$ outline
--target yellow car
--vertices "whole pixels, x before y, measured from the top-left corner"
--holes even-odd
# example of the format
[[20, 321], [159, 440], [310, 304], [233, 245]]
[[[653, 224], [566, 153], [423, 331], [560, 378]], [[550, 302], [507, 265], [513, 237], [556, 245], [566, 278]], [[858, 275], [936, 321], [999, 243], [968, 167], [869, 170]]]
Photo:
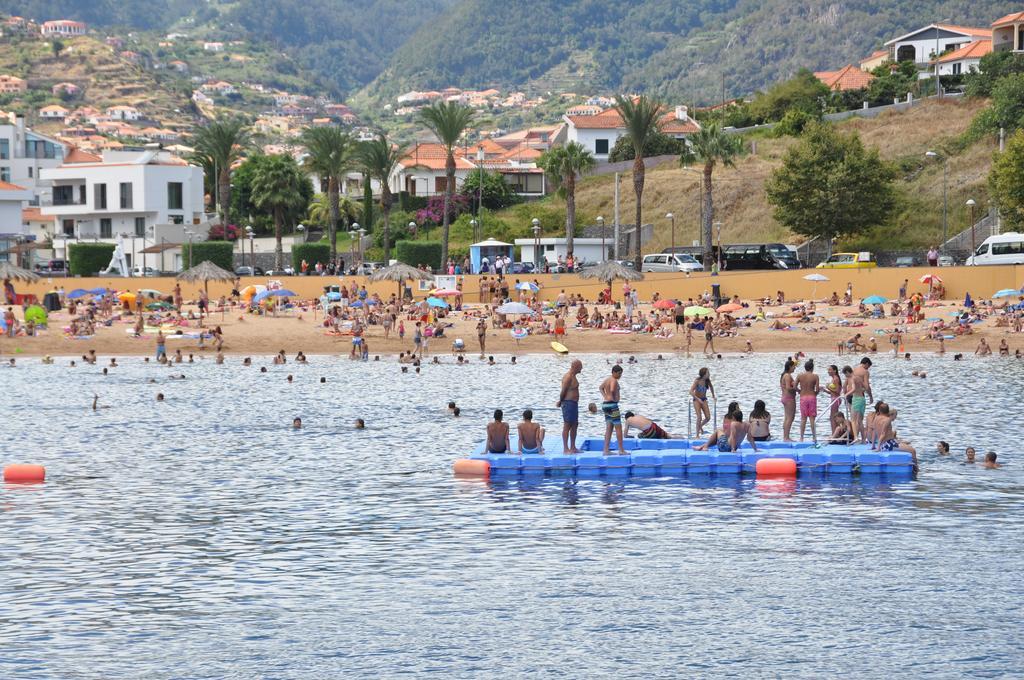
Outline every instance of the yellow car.
[[816, 268], [835, 269], [848, 269], [871, 268], [877, 267], [877, 263], [871, 259], [870, 253], [835, 253], [825, 261], [817, 265]]

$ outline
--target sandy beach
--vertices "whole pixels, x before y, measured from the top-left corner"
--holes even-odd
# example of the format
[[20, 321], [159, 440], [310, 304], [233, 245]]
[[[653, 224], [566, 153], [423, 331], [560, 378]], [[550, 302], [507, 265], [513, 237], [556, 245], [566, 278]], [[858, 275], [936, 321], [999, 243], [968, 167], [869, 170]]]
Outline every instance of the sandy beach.
[[[857, 307], [817, 305], [818, 319], [812, 323], [798, 323], [788, 303], [764, 308], [770, 321], [755, 321], [748, 327], [740, 327], [734, 337], [715, 337], [714, 348], [717, 353], [734, 354], [745, 352], [748, 340], [756, 352], [836, 352], [838, 344], [861, 332], [864, 343], [875, 337], [880, 354], [893, 351], [886, 333], [894, 328], [897, 320], [891, 316], [879, 319], [843, 317], [857, 311]], [[206, 324], [223, 328], [225, 355], [269, 355], [283, 349], [289, 356], [301, 351], [310, 354], [347, 356], [351, 348], [351, 337], [327, 334], [322, 314], [307, 306], [306, 311], [293, 311], [277, 317], [248, 314], [236, 309], [214, 313]], [[0, 337], [0, 354], [7, 356], [79, 356], [92, 349], [102, 356], [154, 355], [155, 335], [147, 332], [141, 339], [131, 336], [133, 317], [113, 322], [109, 327], [98, 323], [95, 335], [89, 338], [71, 338], [61, 330], [69, 323], [66, 310], [51, 313], [49, 327], [34, 337]], [[575, 316], [571, 311], [566, 337], [559, 339], [571, 352], [617, 354], [686, 353], [685, 331], [666, 338], [642, 332], [622, 333], [602, 329], [574, 328]], [[444, 321], [454, 325], [445, 331], [445, 337], [431, 340], [427, 355], [450, 355], [454, 338], [463, 338], [469, 356], [479, 354], [476, 325], [483, 306], [471, 304], [461, 312], [451, 312]], [[973, 354], [982, 336], [997, 354], [1000, 340], [1007, 339], [1011, 353], [1024, 346], [1024, 339], [989, 318], [973, 325], [974, 334], [945, 340], [946, 354]], [[550, 353], [554, 334], [533, 334], [517, 343], [508, 329], [494, 328], [488, 323], [486, 354]], [[926, 321], [910, 325], [904, 340], [904, 352], [937, 352], [939, 342], [927, 338], [930, 318], [952, 319], [960, 304], [931, 302], [925, 308]], [[381, 326], [370, 326], [365, 334], [370, 355], [391, 356], [413, 349], [412, 336], [415, 321], [403, 313], [406, 329], [404, 341], [393, 331], [387, 340]], [[201, 349], [197, 339], [168, 335], [167, 352], [215, 353], [209, 342]], [[700, 355], [704, 345], [703, 331], [694, 331], [690, 351]], [[769, 326], [774, 317], [791, 324], [791, 330], [772, 330]], [[185, 302], [184, 315], [196, 309], [193, 303]], [[198, 331], [195, 320], [182, 333]], [[736, 315], [754, 314], [754, 305]], [[838, 319], [860, 326], [838, 326]], [[648, 303], [639, 308], [646, 314], [652, 309]]]

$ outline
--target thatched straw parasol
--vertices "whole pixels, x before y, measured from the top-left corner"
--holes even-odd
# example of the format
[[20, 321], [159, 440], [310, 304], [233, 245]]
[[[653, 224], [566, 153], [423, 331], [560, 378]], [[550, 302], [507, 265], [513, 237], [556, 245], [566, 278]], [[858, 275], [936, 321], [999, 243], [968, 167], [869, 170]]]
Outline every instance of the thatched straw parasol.
[[402, 289], [403, 285], [406, 280], [433, 280], [434, 276], [430, 272], [426, 272], [403, 263], [396, 263], [373, 273], [369, 278], [370, 282], [393, 281], [397, 282], [399, 287], [398, 296], [400, 301], [402, 298]]
[[38, 281], [41, 278], [36, 274], [26, 269], [17, 266], [6, 261], [0, 262], [0, 280], [11, 279], [31, 283]]
[[610, 288], [613, 281], [619, 279], [626, 281], [635, 281], [644, 279], [644, 275], [634, 269], [628, 268], [613, 260], [604, 262], [596, 266], [584, 269], [579, 274], [580, 277], [586, 279], [596, 279], [607, 282]]
[[[208, 299], [208, 285], [209, 281], [234, 282], [237, 277], [234, 273], [225, 270], [207, 260], [177, 275], [175, 279], [189, 283], [194, 283], [202, 281]], [[209, 313], [209, 307], [206, 312]]]

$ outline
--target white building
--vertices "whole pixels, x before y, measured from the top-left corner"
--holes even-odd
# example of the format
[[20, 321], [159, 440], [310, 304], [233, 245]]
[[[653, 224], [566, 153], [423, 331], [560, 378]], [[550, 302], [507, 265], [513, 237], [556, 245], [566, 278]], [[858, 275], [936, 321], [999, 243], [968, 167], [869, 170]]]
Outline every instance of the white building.
[[24, 117], [12, 116], [8, 119], [0, 118], [0, 181], [14, 184], [23, 187], [31, 193], [29, 202], [37, 205], [50, 202], [49, 182], [41, 180], [40, 173], [43, 169], [57, 167], [62, 163], [67, 149], [65, 145], [56, 139], [26, 129]]
[[976, 40], [937, 59], [940, 75], [960, 75], [979, 71], [981, 58], [992, 51], [992, 40]]
[[992, 30], [988, 28], [967, 27], [941, 23], [926, 26], [889, 41], [884, 46], [890, 51], [890, 60], [895, 62], [912, 61], [921, 69], [920, 78], [928, 78], [934, 75], [932, 64], [935, 57], [950, 49], [958, 49], [980, 39], [992, 40]]
[[[30, 234], [28, 230], [24, 225], [22, 218], [22, 207], [24, 203], [32, 198], [32, 192], [26, 188], [6, 182], [0, 182], [0, 252], [7, 251]], [[6, 260], [15, 261], [16, 257], [5, 254], [0, 254], [0, 261]]]
[[[203, 171], [163, 151], [152, 149], [141, 152], [107, 151], [101, 157], [75, 150], [60, 167], [44, 170], [41, 178], [52, 182], [53, 205], [42, 206], [42, 214], [53, 219], [55, 257], [61, 257], [69, 241], [88, 240], [115, 242], [119, 236], [138, 241], [138, 251], [150, 244], [181, 243], [185, 228], [203, 223]], [[208, 230], [193, 228], [193, 240], [206, 240]]]
[[67, 117], [69, 111], [64, 107], [57, 105], [48, 105], [39, 110], [39, 117], [46, 120], [62, 120]]
[[[613, 246], [611, 239], [605, 240], [598, 238], [574, 238], [574, 256], [576, 260], [583, 262], [604, 262], [608, 257], [607, 253]], [[540, 255], [547, 263], [556, 264], [561, 257], [564, 261], [567, 254], [567, 239], [561, 238], [539, 238]], [[532, 238], [523, 238], [514, 240], [514, 245], [521, 249], [520, 261], [537, 263], [541, 261], [535, 252], [535, 244], [539, 242]]]
[[[616, 108], [610, 108], [593, 115], [564, 115], [563, 119], [567, 127], [567, 142], [579, 142], [600, 161], [606, 161], [617, 140], [626, 134], [625, 124]], [[667, 136], [682, 139], [698, 131], [700, 127], [698, 123], [688, 115], [687, 106], [678, 106], [660, 117], [661, 132]]]
[[993, 49], [997, 51], [1011, 50], [1017, 52], [1024, 52], [1024, 12], [1015, 12], [999, 19], [992, 24], [991, 38]]
[[135, 107], [122, 105], [109, 107], [105, 110], [105, 114], [112, 120], [131, 121], [140, 120], [141, 114]]
[[41, 27], [40, 31], [43, 36], [63, 36], [68, 37], [82, 35], [86, 33], [87, 28], [85, 23], [71, 20], [54, 20], [44, 22]]

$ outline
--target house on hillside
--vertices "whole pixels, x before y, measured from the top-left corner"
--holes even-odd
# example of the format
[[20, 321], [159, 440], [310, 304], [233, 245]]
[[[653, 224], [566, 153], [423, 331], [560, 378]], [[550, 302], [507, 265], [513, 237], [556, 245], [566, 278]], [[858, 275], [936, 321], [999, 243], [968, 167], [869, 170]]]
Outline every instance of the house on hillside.
[[204, 42], [203, 47], [204, 51], [211, 52], [222, 52], [224, 48], [223, 42]]
[[187, 63], [183, 61], [179, 60], [173, 60], [168, 63], [168, 67], [178, 72], [187, 74], [189, 71], [189, 67]]
[[936, 23], [921, 28], [884, 43], [889, 52], [890, 60], [897, 62], [912, 61], [921, 69], [920, 78], [927, 78], [935, 75], [928, 70], [936, 57], [950, 50], [956, 50], [978, 39], [992, 39], [992, 30], [988, 28], [967, 27], [950, 24]]
[[72, 97], [76, 96], [80, 93], [80, 89], [76, 84], [68, 82], [61, 82], [52, 86], [51, 91], [53, 95], [60, 96], [66, 94]]
[[199, 88], [204, 92], [222, 95], [228, 95], [235, 94], [237, 91], [235, 87], [229, 82], [219, 80], [206, 83]]
[[601, 112], [602, 107], [596, 105], [580, 104], [569, 108], [564, 115], [571, 116], [591, 116], [596, 115]]
[[976, 40], [933, 61], [938, 64], [940, 76], [951, 75], [956, 76], [979, 70], [981, 58], [992, 51], [992, 40]]
[[41, 27], [41, 34], [44, 36], [58, 36], [69, 37], [85, 35], [87, 28], [85, 23], [71, 20], [55, 20], [44, 22]]
[[890, 60], [890, 53], [888, 49], [882, 49], [874, 52], [867, 57], [861, 60], [858, 64], [861, 70], [868, 72], [872, 71], [878, 66]]
[[137, 64], [142, 61], [142, 55], [136, 52], [129, 50], [124, 50], [119, 53], [120, 58], [131, 63]]
[[109, 107], [105, 110], [106, 116], [113, 120], [130, 121], [140, 120], [141, 114], [135, 107], [124, 105], [118, 105]]
[[[397, 171], [391, 182], [394, 191], [405, 191], [412, 195], [427, 196], [442, 194], [446, 191], [447, 182], [446, 169], [446, 151], [442, 144], [435, 143], [418, 143], [400, 160]], [[469, 173], [477, 167], [464, 156], [460, 148], [455, 156], [455, 178], [456, 188], [463, 183]]]
[[[620, 137], [626, 134], [625, 125], [617, 109], [608, 108], [595, 115], [585, 116], [563, 116], [566, 126], [566, 138], [568, 142], [579, 142], [599, 160], [606, 161], [611, 150]], [[683, 139], [700, 130], [699, 124], [688, 115], [688, 107], [677, 105], [674, 109], [663, 114], [659, 121], [663, 134], [678, 139]]]
[[997, 51], [1011, 50], [1017, 52], [1024, 52], [1024, 12], [1018, 12], [1004, 16], [991, 25], [991, 32], [992, 50]]
[[39, 110], [39, 118], [46, 120], [63, 120], [68, 116], [69, 112], [67, 108], [57, 105], [50, 105], [44, 107]]
[[0, 94], [17, 93], [26, 92], [28, 88], [27, 81], [12, 75], [4, 74], [0, 76]]
[[832, 91], [839, 92], [863, 89], [869, 86], [874, 77], [874, 75], [850, 64], [837, 71], [815, 72], [815, 76]]

